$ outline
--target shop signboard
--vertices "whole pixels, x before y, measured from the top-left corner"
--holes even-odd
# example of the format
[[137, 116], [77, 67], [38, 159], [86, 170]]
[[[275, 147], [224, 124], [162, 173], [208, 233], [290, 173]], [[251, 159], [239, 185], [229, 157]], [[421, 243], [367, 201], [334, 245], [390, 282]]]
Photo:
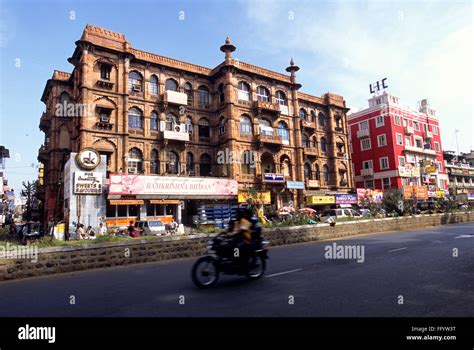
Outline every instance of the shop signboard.
[[304, 182], [300, 181], [287, 181], [286, 186], [289, 189], [299, 189], [303, 190], [305, 189], [305, 185]]
[[166, 130], [162, 132], [165, 139], [168, 139], [182, 141], [189, 141], [189, 134], [188, 132], [174, 131]]
[[285, 181], [284, 178], [283, 174], [271, 173], [264, 173], [264, 182], [273, 183], [282, 183]]
[[77, 171], [79, 172], [74, 172], [74, 193], [77, 194], [95, 195], [102, 194], [102, 174], [98, 172], [81, 172]]
[[357, 195], [355, 194], [335, 194], [335, 200], [336, 204], [357, 204]]
[[117, 174], [112, 174], [110, 177], [109, 194], [126, 195], [124, 194], [137, 195], [147, 194], [154, 195], [179, 195], [183, 196], [190, 195], [209, 196], [210, 199], [214, 196], [236, 196], [238, 193], [238, 182], [232, 179], [214, 178], [159, 176], [152, 176]]
[[308, 188], [318, 188], [320, 187], [319, 180], [308, 180]]
[[306, 203], [309, 205], [328, 204], [335, 204], [335, 197], [333, 196], [310, 196], [306, 197]]
[[443, 199], [445, 195], [444, 191], [440, 190], [438, 190], [434, 193], [436, 193], [436, 198], [441, 199]]
[[256, 205], [257, 204], [271, 204], [271, 196], [270, 191], [249, 192], [250, 191], [239, 191], [238, 194], [238, 202], [241, 203], [246, 203], [248, 199], [253, 199]]

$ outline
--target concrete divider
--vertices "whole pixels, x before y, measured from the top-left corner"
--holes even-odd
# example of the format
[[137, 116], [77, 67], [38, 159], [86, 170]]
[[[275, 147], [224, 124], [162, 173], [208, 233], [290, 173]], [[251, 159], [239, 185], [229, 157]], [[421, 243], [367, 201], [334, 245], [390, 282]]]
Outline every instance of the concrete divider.
[[[192, 236], [160, 237], [143, 240], [134, 240], [69, 247], [54, 247], [38, 249], [36, 258], [27, 254], [28, 258], [0, 259], [0, 281], [92, 269], [193, 257], [197, 257], [206, 253], [206, 242], [214, 235], [196, 235]], [[327, 224], [309, 225], [268, 229], [264, 233], [265, 238], [271, 241], [272, 246], [324, 240], [362, 234], [412, 229], [456, 223], [474, 221], [474, 211], [462, 213], [423, 215], [404, 217], [364, 220], [349, 222], [341, 222], [332, 227]]]

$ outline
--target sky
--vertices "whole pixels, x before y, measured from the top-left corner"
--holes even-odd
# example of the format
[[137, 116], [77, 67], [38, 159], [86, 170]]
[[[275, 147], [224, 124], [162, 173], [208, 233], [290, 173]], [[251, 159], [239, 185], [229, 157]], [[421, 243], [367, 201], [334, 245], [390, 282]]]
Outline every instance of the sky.
[[45, 106], [40, 100], [45, 85], [55, 69], [71, 72], [73, 66], [67, 62], [87, 23], [123, 33], [134, 48], [213, 68], [225, 58], [219, 49], [228, 34], [237, 50], [232, 57], [284, 74], [292, 56], [300, 69], [296, 78], [303, 86], [301, 91], [318, 96], [329, 91], [343, 96], [352, 112], [368, 107], [369, 84], [386, 77], [390, 93], [400, 97], [402, 104], [414, 108], [421, 99], [427, 98], [440, 120], [443, 149], [456, 150], [455, 135], [457, 129], [459, 151], [464, 152], [474, 149], [473, 76], [473, 26], [474, 10], [472, 1], [285, 1], [274, 0], [111, 1], [66, 1], [0, 0], [0, 144], [9, 148], [11, 158], [7, 160], [5, 174], [17, 194], [23, 182], [37, 178], [37, 152], [45, 137], [39, 129], [39, 120]]

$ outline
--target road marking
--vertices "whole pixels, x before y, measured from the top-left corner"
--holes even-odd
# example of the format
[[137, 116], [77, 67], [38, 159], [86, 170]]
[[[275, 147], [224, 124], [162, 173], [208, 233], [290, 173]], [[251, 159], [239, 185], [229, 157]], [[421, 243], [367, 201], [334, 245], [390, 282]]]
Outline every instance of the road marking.
[[403, 247], [401, 248], [394, 249], [387, 251], [389, 252], [393, 252], [407, 249], [407, 247]]
[[474, 235], [462, 235], [455, 237], [455, 239], [462, 238], [474, 238]]
[[303, 269], [297, 269], [293, 270], [277, 273], [265, 276], [267, 277], [267, 278], [276, 276], [290, 273], [301, 271]]

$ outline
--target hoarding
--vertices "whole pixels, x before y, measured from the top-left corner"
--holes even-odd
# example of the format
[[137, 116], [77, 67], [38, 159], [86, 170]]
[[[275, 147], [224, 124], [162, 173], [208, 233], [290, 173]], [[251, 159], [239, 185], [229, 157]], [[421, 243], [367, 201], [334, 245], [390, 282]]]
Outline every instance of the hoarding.
[[261, 191], [252, 193], [247, 191], [239, 191], [238, 194], [238, 202], [240, 203], [244, 203], [249, 199], [253, 199], [256, 205], [257, 204], [271, 204], [271, 196], [270, 191], [264, 191], [266, 192]]
[[325, 204], [335, 204], [335, 197], [333, 196], [310, 196], [306, 197], [306, 203], [310, 205]]
[[304, 190], [305, 189], [305, 185], [304, 182], [300, 181], [287, 181], [286, 186], [289, 189], [300, 189]]
[[357, 195], [355, 194], [336, 194], [335, 196], [335, 200], [336, 204], [357, 204]]
[[181, 177], [169, 176], [150, 176], [136, 175], [114, 174], [110, 176], [110, 183], [109, 194], [116, 194], [120, 195], [131, 194], [141, 195], [141, 194], [164, 195], [202, 195], [211, 197], [219, 195], [222, 196], [235, 196], [238, 192], [238, 183], [236, 180], [217, 178]]
[[74, 172], [74, 194], [86, 194], [93, 195], [102, 194], [102, 174], [98, 172]]

